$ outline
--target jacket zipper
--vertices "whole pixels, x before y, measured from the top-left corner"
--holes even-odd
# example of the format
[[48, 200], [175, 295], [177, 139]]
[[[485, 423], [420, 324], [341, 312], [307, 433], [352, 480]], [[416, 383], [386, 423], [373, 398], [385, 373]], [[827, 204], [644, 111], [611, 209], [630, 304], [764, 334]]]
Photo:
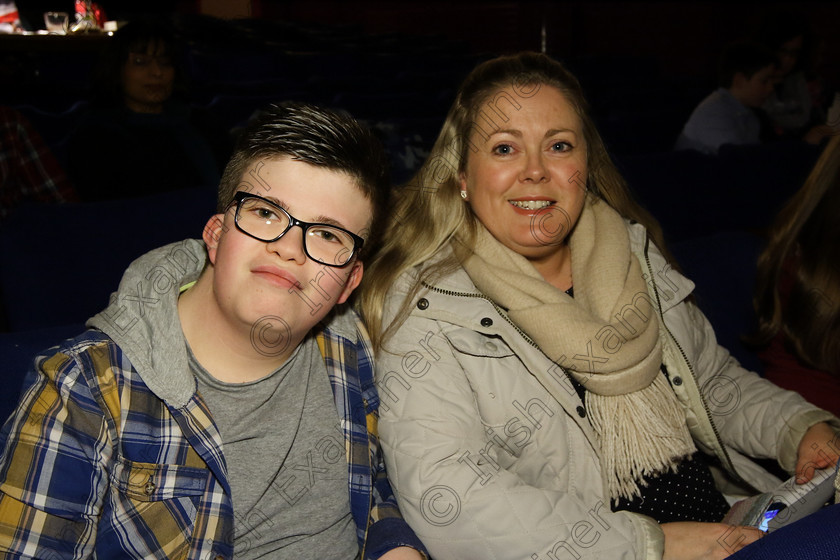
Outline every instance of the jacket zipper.
[[[741, 482], [752, 488], [754, 487], [742, 478], [735, 468], [723, 442], [720, 436], [717, 428], [713, 421], [711, 413], [698, 388], [698, 393], [700, 397], [700, 401], [706, 414], [707, 419], [713, 431], [726, 462], [727, 470]], [[696, 386], [697, 379], [692, 366], [680, 344], [665, 323], [658, 291], [654, 288], [654, 293], [656, 297], [662, 326], [678, 349], [689, 371]], [[649, 246], [649, 239], [646, 232], [645, 247], [644, 252], [647, 268], [650, 275], [651, 281], [654, 281], [653, 273], [648, 254]]]
[[423, 281], [420, 283], [426, 288], [432, 291], [446, 295], [451, 296], [474, 298], [482, 299], [490, 303], [500, 316], [520, 334], [527, 343], [539, 350], [539, 346], [523, 331], [514, 323], [510, 319], [501, 307], [484, 294], [478, 293], [457, 292], [435, 287]]

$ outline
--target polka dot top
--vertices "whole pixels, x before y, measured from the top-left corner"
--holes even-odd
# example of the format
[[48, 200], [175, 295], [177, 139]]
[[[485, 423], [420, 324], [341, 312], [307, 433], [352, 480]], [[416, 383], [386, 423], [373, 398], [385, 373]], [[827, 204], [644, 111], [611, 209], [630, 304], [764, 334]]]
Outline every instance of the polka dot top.
[[[612, 511], [630, 511], [646, 515], [661, 523], [679, 521], [720, 522], [730, 507], [722, 494], [715, 486], [710, 467], [712, 458], [699, 451], [677, 464], [676, 470], [644, 478], [640, 485], [641, 495], [629, 500], [622, 498], [611, 503]], [[569, 377], [585, 407], [586, 392], [583, 386], [571, 376]], [[573, 297], [573, 288], [565, 292]]]

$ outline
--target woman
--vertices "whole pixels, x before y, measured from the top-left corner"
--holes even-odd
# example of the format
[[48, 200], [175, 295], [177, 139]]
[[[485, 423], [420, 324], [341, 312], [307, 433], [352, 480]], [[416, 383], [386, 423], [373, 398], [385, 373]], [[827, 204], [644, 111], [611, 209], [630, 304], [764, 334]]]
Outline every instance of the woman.
[[817, 98], [821, 85], [813, 70], [815, 46], [817, 42], [810, 25], [803, 14], [782, 11], [771, 14], [763, 24], [758, 39], [776, 54], [776, 65], [773, 77], [774, 87], [762, 106], [772, 126], [771, 138], [777, 136], [799, 138], [808, 143], [816, 145], [821, 143], [826, 137], [836, 133], [826, 122], [825, 113]]
[[777, 457], [787, 470], [804, 472], [805, 461], [828, 463], [837, 453], [817, 458], [811, 442], [824, 451], [834, 434], [827, 421], [838, 423], [831, 415], [739, 368], [715, 342], [710, 325], [688, 299], [692, 284], [668, 266], [654, 221], [632, 201], [588, 116], [579, 84], [560, 64], [541, 54], [524, 54], [487, 61], [473, 71], [462, 86], [430, 156], [414, 181], [404, 189], [383, 247], [371, 270], [361, 306], [378, 345], [377, 380], [381, 401], [380, 429], [386, 458], [404, 515], [435, 558], [685, 558], [702, 551], [719, 558], [758, 538], [759, 531], [717, 524], [729, 506], [712, 482], [712, 468], [730, 473], [728, 491], [767, 490], [779, 482], [741, 454]]
[[95, 79], [91, 111], [70, 138], [68, 148], [69, 157], [68, 172], [84, 201], [133, 197], [191, 187], [208, 187], [208, 192], [214, 191], [231, 150], [231, 141], [226, 131], [207, 115], [192, 109], [178, 98], [183, 87], [177, 42], [169, 26], [156, 22], [135, 21], [126, 25], [117, 32], [103, 53]]
[[836, 219], [840, 211], [840, 137], [835, 136], [828, 144], [805, 183], [780, 213], [770, 235], [770, 242], [758, 260], [757, 287], [753, 303], [759, 320], [759, 328], [753, 342], [766, 347], [759, 354], [765, 367], [765, 376], [781, 387], [797, 391], [814, 404], [840, 415], [840, 287], [840, 222]]

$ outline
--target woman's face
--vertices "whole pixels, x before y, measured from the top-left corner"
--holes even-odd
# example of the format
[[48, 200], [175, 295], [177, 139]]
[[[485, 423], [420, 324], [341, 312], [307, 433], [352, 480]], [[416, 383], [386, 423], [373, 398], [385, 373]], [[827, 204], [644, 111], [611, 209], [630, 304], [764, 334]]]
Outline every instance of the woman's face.
[[172, 94], [174, 82], [174, 67], [170, 57], [166, 52], [163, 44], [153, 42], [147, 45], [145, 51], [130, 53], [123, 67], [122, 76], [123, 92], [125, 105], [132, 111], [140, 113], [162, 113], [164, 103]]
[[586, 193], [587, 167], [587, 149], [580, 119], [572, 106], [558, 89], [547, 85], [539, 85], [527, 91], [536, 93], [525, 98], [519, 89], [507, 88], [493, 94], [481, 109], [471, 136], [465, 171], [461, 175], [461, 186], [475, 215], [497, 240], [510, 249], [532, 260], [544, 260], [564, 247], [569, 232], [580, 216]]
[[795, 68], [803, 47], [803, 37], [800, 35], [783, 43], [779, 48], [777, 52], [778, 62], [777, 74], [780, 79], [787, 75]]

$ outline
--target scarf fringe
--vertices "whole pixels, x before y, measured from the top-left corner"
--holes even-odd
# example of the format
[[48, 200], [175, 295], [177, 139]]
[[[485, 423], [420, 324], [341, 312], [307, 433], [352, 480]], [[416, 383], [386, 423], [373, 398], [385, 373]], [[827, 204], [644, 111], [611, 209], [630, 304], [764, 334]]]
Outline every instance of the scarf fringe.
[[587, 393], [587, 406], [589, 419], [598, 436], [602, 455], [601, 462], [607, 478], [607, 485], [611, 499], [625, 498], [629, 500], [641, 494], [640, 483], [644, 485], [644, 477], [675, 470], [681, 459], [694, 453], [696, 449], [686, 424], [684, 413], [663, 375], [659, 375], [644, 389], [620, 396], [606, 396]]

